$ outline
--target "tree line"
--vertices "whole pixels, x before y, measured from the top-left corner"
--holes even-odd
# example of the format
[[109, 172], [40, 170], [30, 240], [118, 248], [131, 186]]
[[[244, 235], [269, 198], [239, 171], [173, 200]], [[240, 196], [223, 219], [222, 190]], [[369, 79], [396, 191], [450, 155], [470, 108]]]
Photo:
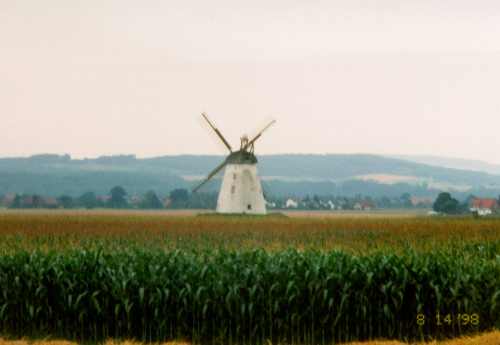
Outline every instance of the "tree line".
[[123, 186], [114, 186], [105, 196], [97, 195], [93, 192], [87, 192], [77, 197], [66, 195], [62, 195], [56, 198], [32, 194], [28, 195], [22, 194], [16, 194], [10, 197], [6, 196], [0, 198], [4, 207], [15, 209], [44, 208], [62, 208], [66, 209], [81, 208], [91, 209], [98, 208], [125, 209], [158, 209], [171, 208], [175, 209], [186, 208], [215, 208], [217, 193], [203, 193], [191, 194], [185, 189], [175, 189], [165, 196], [159, 196], [155, 191], [151, 190], [142, 195], [129, 195]]
[[[98, 208], [125, 209], [216, 209], [218, 193], [212, 192], [190, 193], [187, 189], [181, 188], [173, 189], [166, 195], [159, 195], [151, 189], [142, 195], [130, 194], [121, 186], [115, 186], [105, 195], [97, 195], [93, 192], [87, 192], [77, 197], [62, 195], [56, 198], [39, 195], [35, 194], [31, 195], [17, 194], [9, 196], [0, 197], [0, 206], [16, 209], [33, 208], [62, 208], [66, 209], [79, 208], [93, 209]], [[380, 197], [376, 198], [359, 194], [353, 197], [329, 195], [307, 195], [302, 197], [294, 196], [279, 196], [265, 195], [268, 209], [334, 210], [363, 210], [401, 208], [407, 209], [412, 208], [432, 209], [436, 212], [444, 214], [462, 214], [470, 212], [471, 203], [476, 197], [472, 195], [461, 201], [452, 197], [450, 193], [444, 192], [438, 195], [436, 199], [411, 196], [409, 193], [404, 193], [399, 197]], [[496, 207], [500, 210], [500, 196]]]
[[[206, 192], [190, 193], [187, 189], [181, 188], [174, 189], [165, 195], [160, 195], [151, 190], [142, 195], [130, 194], [121, 186], [115, 186], [105, 195], [97, 195], [93, 192], [87, 192], [77, 197], [65, 194], [56, 198], [32, 194], [17, 194], [13, 196], [0, 198], [0, 206], [16, 209], [27, 208], [62, 208], [66, 209], [79, 208], [93, 209], [98, 208], [127, 209], [163, 209], [167, 208], [178, 209], [216, 209], [218, 192]], [[433, 200], [414, 201], [409, 193], [405, 193], [398, 197], [385, 197], [375, 198], [358, 194], [352, 197], [329, 195], [281, 196], [265, 195], [268, 209], [284, 209], [321, 210], [347, 210], [385, 208], [430, 208]]]

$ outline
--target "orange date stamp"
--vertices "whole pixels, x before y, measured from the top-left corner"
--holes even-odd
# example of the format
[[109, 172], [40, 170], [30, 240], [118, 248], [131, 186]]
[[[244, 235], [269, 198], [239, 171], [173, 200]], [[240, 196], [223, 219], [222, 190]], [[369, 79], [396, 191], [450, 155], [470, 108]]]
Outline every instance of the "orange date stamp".
[[450, 314], [452, 313], [444, 314], [436, 313], [434, 318], [432, 317], [427, 317], [423, 314], [417, 314], [416, 321], [419, 326], [423, 326], [427, 323], [431, 323], [437, 326], [450, 326], [456, 324], [463, 326], [476, 326], [480, 324], [480, 319], [479, 314], [475, 313], [470, 314], [466, 313]]

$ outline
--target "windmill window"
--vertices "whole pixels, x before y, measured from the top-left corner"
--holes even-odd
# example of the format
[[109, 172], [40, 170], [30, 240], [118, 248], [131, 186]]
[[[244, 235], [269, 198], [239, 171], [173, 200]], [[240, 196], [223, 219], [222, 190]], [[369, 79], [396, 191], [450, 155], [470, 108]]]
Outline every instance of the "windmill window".
[[233, 180], [236, 180], [236, 175], [237, 174], [233, 173]]
[[251, 204], [248, 204], [247, 207], [248, 210], [251, 210]]
[[231, 194], [234, 194], [235, 192], [235, 188], [234, 184], [231, 188]]

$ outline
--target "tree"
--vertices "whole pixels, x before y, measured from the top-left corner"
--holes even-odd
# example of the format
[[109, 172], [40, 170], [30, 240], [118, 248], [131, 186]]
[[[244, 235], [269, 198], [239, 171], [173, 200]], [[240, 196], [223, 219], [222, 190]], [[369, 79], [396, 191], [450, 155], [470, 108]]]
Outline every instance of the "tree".
[[111, 197], [109, 201], [109, 206], [113, 208], [124, 208], [128, 207], [128, 204], [125, 198], [127, 194], [124, 188], [120, 186], [115, 186], [110, 190]]
[[465, 198], [464, 202], [467, 206], [471, 206], [474, 199], [476, 199], [476, 196], [472, 194], [470, 194]]
[[9, 207], [10, 208], [12, 208], [17, 209], [22, 207], [22, 197], [18, 194], [16, 194], [13, 200], [13, 201]]
[[391, 205], [391, 200], [387, 196], [383, 196], [380, 200], [379, 203], [382, 208], [389, 208], [393, 205]]
[[407, 208], [411, 208], [413, 205], [411, 199], [411, 195], [408, 193], [403, 193], [400, 197], [401, 202], [404, 207]]
[[32, 197], [32, 208], [43, 208], [44, 206], [44, 201], [42, 197], [42, 196], [35, 194]]
[[159, 209], [163, 208], [163, 205], [159, 199], [154, 191], [150, 190], [144, 196], [144, 200], [140, 203], [140, 207], [144, 209]]
[[451, 197], [450, 193], [445, 192], [441, 192], [438, 196], [436, 200], [433, 205], [433, 207], [434, 211], [449, 214], [455, 214], [459, 212], [459, 201]]
[[60, 206], [61, 206], [66, 209], [74, 207], [73, 206], [73, 199], [71, 196], [65, 195], [61, 195], [57, 200]]
[[214, 209], [216, 208], [218, 193], [216, 192], [199, 192], [193, 193], [189, 196], [188, 204], [189, 208], [200, 209]]
[[175, 189], [171, 191], [169, 197], [170, 195], [171, 204], [173, 208], [186, 208], [188, 205], [189, 198], [189, 194], [187, 190], [185, 189]]
[[88, 209], [91, 209], [97, 207], [99, 203], [95, 194], [96, 193], [91, 192], [87, 192], [83, 194], [78, 198], [78, 203], [82, 206]]

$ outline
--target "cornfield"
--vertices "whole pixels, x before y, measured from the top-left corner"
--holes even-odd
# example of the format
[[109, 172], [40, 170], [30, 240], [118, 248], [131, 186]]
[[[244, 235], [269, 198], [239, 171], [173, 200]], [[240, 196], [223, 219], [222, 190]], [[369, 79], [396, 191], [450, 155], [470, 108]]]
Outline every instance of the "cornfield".
[[[71, 220], [63, 219], [61, 227], [50, 217], [34, 222], [28, 218], [21, 228], [22, 220], [9, 215], [0, 222], [0, 287], [0, 334], [12, 337], [42, 337], [47, 335], [82, 341], [99, 341], [110, 338], [149, 341], [184, 339], [197, 343], [263, 344], [268, 342], [294, 344], [321, 344], [381, 338], [421, 340], [452, 337], [500, 327], [500, 241], [498, 237], [499, 223], [467, 220], [405, 220], [385, 221], [365, 219], [339, 222], [320, 220], [280, 220], [264, 221], [244, 220], [212, 221], [194, 218], [177, 223], [189, 230], [171, 229], [172, 220], [156, 219], [140, 233], [135, 227], [144, 225], [145, 219], [106, 218], [102, 234], [87, 225], [102, 224], [103, 220], [76, 220], [80, 232], [71, 232]], [[447, 240], [438, 233], [433, 236], [425, 228], [419, 233], [422, 224], [444, 231], [462, 233], [468, 226], [472, 233]], [[356, 247], [354, 242], [364, 240], [374, 244], [374, 249], [363, 251], [364, 246]], [[331, 237], [338, 239], [339, 248], [331, 248]], [[45, 228], [37, 233], [27, 224]], [[291, 224], [291, 232], [285, 232], [286, 224]], [[253, 249], [247, 243], [260, 244]]]
[[[0, 315], [2, 332], [15, 335], [38, 334], [54, 334], [77, 339], [119, 337], [153, 340], [184, 338], [205, 342], [220, 339], [241, 343], [264, 343], [266, 339], [296, 343], [320, 343], [384, 337], [393, 338], [460, 335], [464, 332], [481, 330], [500, 326], [500, 258], [477, 257], [474, 261], [444, 252], [426, 255], [411, 253], [401, 256], [381, 253], [363, 257], [354, 256], [339, 252], [300, 252], [293, 250], [271, 254], [261, 250], [242, 252], [209, 251], [200, 253], [149, 251], [142, 248], [131, 248], [127, 251], [108, 253], [103, 249], [90, 251], [78, 250], [67, 254], [22, 252], [2, 257], [0, 263], [0, 284], [2, 288]], [[454, 319], [459, 314], [477, 314], [479, 323], [463, 325], [459, 322], [441, 328], [430, 322], [417, 326], [417, 314], [423, 314], [432, 320], [437, 313], [451, 314]]]

